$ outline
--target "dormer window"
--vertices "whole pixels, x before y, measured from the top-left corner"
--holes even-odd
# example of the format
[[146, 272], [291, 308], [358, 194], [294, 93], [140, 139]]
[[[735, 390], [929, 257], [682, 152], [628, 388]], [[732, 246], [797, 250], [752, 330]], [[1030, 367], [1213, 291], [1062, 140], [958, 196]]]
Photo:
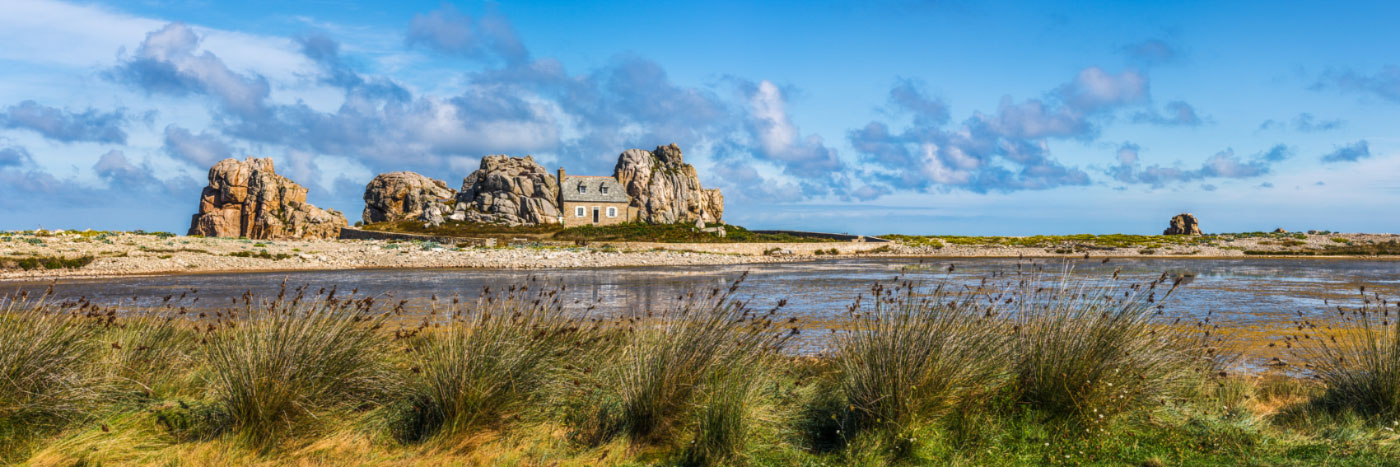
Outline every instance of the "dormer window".
[[604, 185], [600, 185], [599, 189], [600, 193], [605, 194], [609, 193], [608, 192], [608, 186]]
[[587, 192], [586, 185], [582, 183], [580, 183], [577, 187], [579, 193], [582, 194]]

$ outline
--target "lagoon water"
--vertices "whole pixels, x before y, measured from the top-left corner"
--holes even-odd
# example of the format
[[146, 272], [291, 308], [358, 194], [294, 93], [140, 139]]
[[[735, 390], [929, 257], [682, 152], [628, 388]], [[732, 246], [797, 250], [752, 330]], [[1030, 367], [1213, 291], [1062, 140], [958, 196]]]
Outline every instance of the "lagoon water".
[[[1168, 314], [1194, 318], [1213, 311], [1214, 321], [1246, 324], [1284, 319], [1298, 312], [1324, 312], [1331, 305], [1354, 300], [1362, 284], [1386, 297], [1400, 297], [1400, 261], [1345, 259], [1144, 259], [1034, 260], [970, 258], [847, 258], [809, 262], [728, 266], [603, 268], [558, 270], [402, 269], [148, 276], [58, 281], [55, 287], [57, 301], [85, 297], [93, 302], [127, 308], [159, 307], [165, 296], [195, 290], [200, 302], [187, 298], [178, 304], [197, 308], [221, 306], [249, 291], [264, 296], [275, 295], [284, 280], [289, 286], [308, 285], [310, 291], [337, 286], [343, 295], [356, 288], [359, 295], [388, 295], [422, 305], [434, 295], [445, 300], [456, 294], [468, 299], [477, 296], [484, 287], [501, 288], [533, 278], [546, 284], [563, 284], [571, 306], [594, 306], [601, 313], [632, 313], [668, 306], [685, 292], [719, 287], [747, 272], [748, 276], [739, 293], [756, 309], [767, 310], [780, 299], [788, 300], [780, 314], [819, 320], [840, 317], [858, 294], [867, 293], [874, 281], [888, 282], [896, 277], [932, 284], [944, 281], [971, 285], [992, 274], [1045, 269], [1047, 277], [1058, 276], [1068, 264], [1079, 280], [1108, 281], [1117, 270], [1122, 281], [1147, 281], [1166, 273], [1194, 278], [1163, 305]], [[24, 290], [43, 292], [49, 282], [0, 282], [0, 294]]]

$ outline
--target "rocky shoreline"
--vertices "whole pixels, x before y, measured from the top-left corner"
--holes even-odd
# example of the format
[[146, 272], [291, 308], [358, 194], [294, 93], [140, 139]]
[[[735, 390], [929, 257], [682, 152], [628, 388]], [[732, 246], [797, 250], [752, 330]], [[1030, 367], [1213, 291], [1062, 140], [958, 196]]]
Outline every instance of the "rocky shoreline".
[[[528, 269], [657, 266], [724, 265], [803, 261], [858, 256], [922, 257], [1010, 257], [1119, 258], [1146, 257], [1207, 258], [1232, 257], [1328, 257], [1324, 255], [1297, 256], [1289, 254], [1297, 248], [1324, 248], [1343, 240], [1359, 243], [1394, 241], [1398, 236], [1387, 234], [1314, 234], [1287, 244], [1268, 238], [1241, 238], [1202, 244], [1173, 245], [1150, 249], [1136, 247], [1108, 248], [1069, 244], [1055, 247], [949, 243], [943, 240], [921, 244], [906, 242], [875, 243], [853, 242], [785, 243], [664, 243], [626, 242], [585, 247], [545, 244], [527, 244], [496, 248], [482, 248], [425, 242], [370, 240], [258, 240], [136, 233], [59, 231], [49, 232], [0, 233], [0, 266], [25, 258], [54, 258], [70, 261], [91, 259], [78, 267], [0, 267], [0, 280], [113, 277], [126, 275], [407, 268], [471, 268]], [[1400, 259], [1394, 256], [1354, 256], [1329, 257], [1367, 257], [1374, 259]]]
[[89, 235], [82, 233], [50, 233], [42, 235], [1, 234], [0, 258], [92, 258], [90, 263], [78, 268], [0, 268], [0, 280], [109, 277], [130, 275], [401, 268], [488, 268], [523, 269], [683, 265], [719, 265], [792, 261], [801, 257], [710, 253], [674, 248], [659, 249], [624, 246], [592, 248], [533, 245], [498, 248], [462, 248], [430, 242], [404, 242], [373, 240], [257, 240], [120, 233]]

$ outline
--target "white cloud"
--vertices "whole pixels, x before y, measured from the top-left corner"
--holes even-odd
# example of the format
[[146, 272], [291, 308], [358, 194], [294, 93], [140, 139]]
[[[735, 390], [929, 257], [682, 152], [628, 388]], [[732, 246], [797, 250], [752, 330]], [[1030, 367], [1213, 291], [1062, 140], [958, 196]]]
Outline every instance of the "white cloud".
[[77, 5], [47, 0], [7, 0], [3, 6], [4, 14], [0, 14], [0, 45], [0, 58], [31, 63], [59, 64], [78, 67], [88, 67], [112, 62], [118, 48], [134, 49], [149, 31], [159, 28], [165, 22], [153, 19], [141, 18], [111, 11], [101, 7]]

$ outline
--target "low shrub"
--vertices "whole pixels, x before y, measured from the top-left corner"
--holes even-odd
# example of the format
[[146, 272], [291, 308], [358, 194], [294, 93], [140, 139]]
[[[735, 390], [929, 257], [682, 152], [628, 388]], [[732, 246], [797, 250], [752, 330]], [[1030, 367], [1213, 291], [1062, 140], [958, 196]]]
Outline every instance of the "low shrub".
[[26, 257], [0, 259], [0, 267], [9, 267], [18, 268], [23, 270], [46, 269], [78, 269], [86, 266], [92, 263], [96, 258], [92, 256], [84, 256], [73, 258], [67, 258], [59, 256], [32, 256]]
[[255, 252], [251, 251], [240, 251], [229, 253], [228, 256], [246, 258], [251, 258], [275, 260], [282, 260], [291, 258], [293, 255], [282, 253], [272, 254], [265, 250]]

